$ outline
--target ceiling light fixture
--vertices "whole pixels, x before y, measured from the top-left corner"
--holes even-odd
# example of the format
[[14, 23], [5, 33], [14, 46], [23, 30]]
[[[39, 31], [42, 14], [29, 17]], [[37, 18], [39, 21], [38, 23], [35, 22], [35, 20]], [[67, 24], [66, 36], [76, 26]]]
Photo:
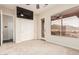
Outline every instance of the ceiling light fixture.
[[22, 13], [19, 15], [23, 17], [24, 16]]
[[[36, 4], [36, 9], [40, 9], [40, 4]], [[48, 4], [43, 4], [45, 8]], [[25, 4], [28, 5], [32, 5], [30, 4]]]

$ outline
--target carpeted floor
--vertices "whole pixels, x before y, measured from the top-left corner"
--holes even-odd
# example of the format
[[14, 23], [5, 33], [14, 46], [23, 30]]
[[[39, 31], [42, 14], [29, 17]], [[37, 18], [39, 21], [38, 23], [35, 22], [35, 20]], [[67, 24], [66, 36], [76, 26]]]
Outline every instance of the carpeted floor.
[[74, 50], [69, 48], [63, 47], [58, 45], [52, 44], [48, 42], [40, 40], [28, 40], [30, 41], [26, 41], [19, 43], [15, 44], [11, 43], [7, 43], [3, 44], [4, 45], [0, 47], [0, 54], [9, 55], [30, 55], [28, 54], [35, 55], [39, 55], [37, 54], [41, 55], [45, 55], [43, 54], [47, 55], [51, 55], [49, 54], [54, 55], [66, 55], [75, 54], [79, 54], [79, 51]]

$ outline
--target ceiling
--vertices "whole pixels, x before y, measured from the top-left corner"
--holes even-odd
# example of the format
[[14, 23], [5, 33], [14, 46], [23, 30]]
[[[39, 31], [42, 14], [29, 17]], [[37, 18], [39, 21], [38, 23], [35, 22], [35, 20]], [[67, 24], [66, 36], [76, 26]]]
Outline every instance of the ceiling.
[[79, 17], [79, 6], [75, 6], [77, 7], [73, 7], [62, 12], [52, 16], [52, 18], [51, 16], [52, 20], [55, 20], [68, 17], [75, 16]]
[[7, 7], [7, 8], [11, 9], [15, 9], [16, 6], [18, 6], [32, 11], [37, 14], [38, 14], [47, 10], [53, 7], [54, 6], [56, 5], [54, 4], [49, 4], [45, 6], [44, 4], [40, 4], [39, 3], [40, 7], [39, 9], [36, 8], [36, 4], [32, 4], [28, 5], [24, 4], [2, 4], [1, 6]]
[[46, 6], [44, 4], [40, 4], [40, 8], [38, 9], [36, 9], [36, 4], [26, 5], [25, 5], [19, 4], [21, 5], [17, 5], [19, 6], [33, 11], [36, 13], [40, 13], [43, 12], [48, 9], [54, 6], [53, 4], [50, 4]]

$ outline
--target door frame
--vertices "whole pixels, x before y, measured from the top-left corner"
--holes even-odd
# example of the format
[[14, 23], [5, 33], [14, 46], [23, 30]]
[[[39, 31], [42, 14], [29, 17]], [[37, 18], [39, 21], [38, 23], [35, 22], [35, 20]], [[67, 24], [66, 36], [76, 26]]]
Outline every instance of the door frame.
[[1, 47], [3, 43], [3, 15], [12, 16], [13, 24], [13, 44], [15, 41], [14, 30], [14, 15], [9, 14], [1, 12], [3, 11], [1, 10], [0, 9], [1, 15]]
[[1, 39], [0, 44], [2, 47], [3, 37], [3, 18], [2, 13], [3, 15], [2, 10], [0, 10], [1, 16]]

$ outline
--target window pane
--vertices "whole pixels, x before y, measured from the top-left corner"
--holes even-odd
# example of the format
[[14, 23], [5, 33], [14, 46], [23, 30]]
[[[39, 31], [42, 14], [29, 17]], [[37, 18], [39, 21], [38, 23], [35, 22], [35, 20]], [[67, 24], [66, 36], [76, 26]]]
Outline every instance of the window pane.
[[62, 19], [63, 21], [63, 26], [64, 36], [73, 37], [78, 38], [79, 36], [79, 18], [76, 16], [71, 16], [73, 17], [69, 17]]
[[61, 20], [60, 19], [56, 19], [58, 20], [51, 21], [51, 34], [54, 35], [60, 35], [60, 30], [61, 32], [60, 28], [61, 30]]

